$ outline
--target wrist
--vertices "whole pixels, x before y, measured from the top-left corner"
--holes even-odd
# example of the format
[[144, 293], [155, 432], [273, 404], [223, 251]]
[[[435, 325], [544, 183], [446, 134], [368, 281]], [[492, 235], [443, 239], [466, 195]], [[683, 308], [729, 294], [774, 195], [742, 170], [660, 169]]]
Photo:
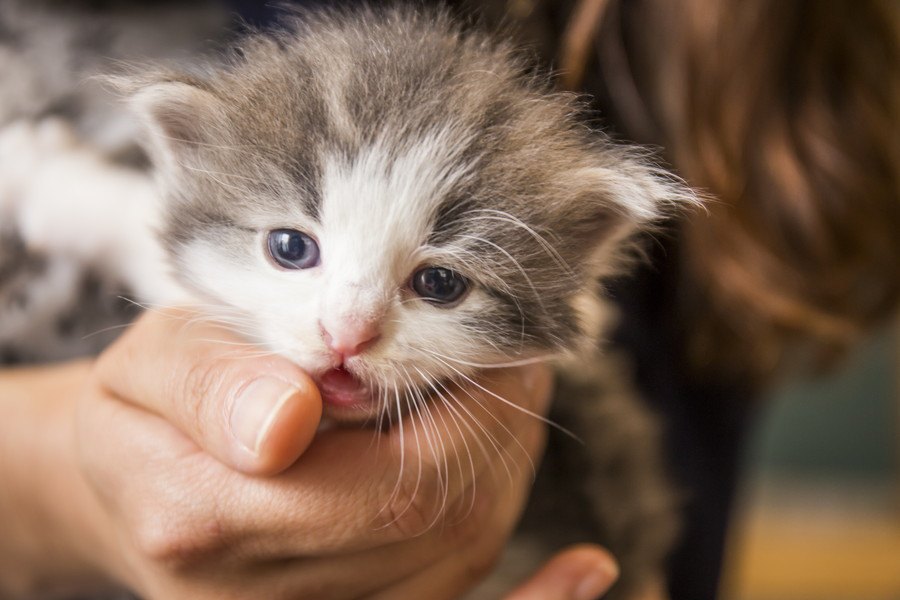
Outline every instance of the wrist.
[[4, 533], [0, 542], [0, 597], [41, 597], [71, 590], [80, 591], [105, 587], [109, 583], [100, 567], [101, 557], [108, 555], [100, 536], [102, 512], [81, 473], [75, 449], [74, 420], [76, 401], [88, 380], [90, 362], [78, 362], [63, 365], [0, 371], [0, 423], [4, 424], [0, 442], [0, 478], [4, 483], [0, 493], [0, 528]]

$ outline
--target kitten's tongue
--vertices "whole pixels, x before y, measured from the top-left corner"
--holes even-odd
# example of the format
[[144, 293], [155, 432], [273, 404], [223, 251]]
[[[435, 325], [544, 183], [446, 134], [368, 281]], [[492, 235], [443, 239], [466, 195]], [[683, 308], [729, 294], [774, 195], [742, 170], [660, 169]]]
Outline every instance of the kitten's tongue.
[[366, 404], [369, 398], [369, 391], [367, 387], [344, 368], [336, 368], [326, 372], [319, 378], [319, 386], [324, 402], [340, 407], [356, 407]]

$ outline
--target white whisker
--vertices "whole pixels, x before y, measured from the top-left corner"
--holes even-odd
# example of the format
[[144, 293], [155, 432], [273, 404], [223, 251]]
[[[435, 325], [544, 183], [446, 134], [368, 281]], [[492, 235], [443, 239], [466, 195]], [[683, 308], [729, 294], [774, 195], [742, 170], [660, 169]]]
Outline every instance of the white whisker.
[[434, 357], [441, 362], [463, 379], [496, 399], [513, 408], [546, 424], [554, 428], [577, 441], [581, 441], [574, 433], [555, 422], [539, 414], [524, 407], [518, 405], [504, 398], [489, 390], [470, 377], [440, 358], [436, 356]]

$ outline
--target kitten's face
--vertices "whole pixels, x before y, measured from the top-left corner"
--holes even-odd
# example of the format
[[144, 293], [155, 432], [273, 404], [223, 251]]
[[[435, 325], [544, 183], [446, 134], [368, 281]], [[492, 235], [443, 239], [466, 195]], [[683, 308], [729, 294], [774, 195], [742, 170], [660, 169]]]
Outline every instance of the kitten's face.
[[[554, 295], [549, 288], [567, 279], [529, 228], [501, 207], [484, 208], [474, 203], [459, 212], [453, 190], [473, 173], [447, 159], [444, 144], [425, 138], [411, 147], [409, 152], [393, 156], [386, 147], [367, 148], [352, 157], [324, 153], [314, 208], [302, 186], [264, 197], [265, 191], [249, 192], [253, 204], [192, 226], [175, 250], [182, 279], [216, 301], [237, 310], [244, 331], [278, 353], [293, 360], [318, 379], [334, 411], [370, 414], [378, 407], [370, 401], [406, 404], [406, 389], [432, 391], [429, 383], [473, 372], [473, 365], [503, 363], [563, 348], [577, 335], [575, 318], [568, 307], [546, 321], [528, 279], [556, 305], [579, 291], [582, 284], [572, 278]], [[538, 263], [546, 263], [546, 272], [539, 272]]]
[[264, 38], [247, 42], [241, 62], [205, 80], [149, 81], [135, 96], [155, 136], [154, 153], [167, 186], [169, 221], [165, 237], [182, 280], [227, 310], [245, 333], [294, 361], [318, 379], [333, 415], [349, 418], [372, 417], [387, 408], [404, 411], [409, 397], [440, 391], [442, 381], [471, 374], [476, 368], [553, 355], [580, 346], [595, 335], [588, 314], [597, 276], [634, 225], [657, 216], [658, 205], [682, 198], [685, 192], [648, 167], [590, 138], [573, 120], [571, 102], [545, 94], [521, 78], [507, 50], [492, 48], [479, 36], [461, 37], [443, 18], [395, 12], [383, 20], [372, 15], [318, 21], [305, 34], [292, 34], [277, 44]]

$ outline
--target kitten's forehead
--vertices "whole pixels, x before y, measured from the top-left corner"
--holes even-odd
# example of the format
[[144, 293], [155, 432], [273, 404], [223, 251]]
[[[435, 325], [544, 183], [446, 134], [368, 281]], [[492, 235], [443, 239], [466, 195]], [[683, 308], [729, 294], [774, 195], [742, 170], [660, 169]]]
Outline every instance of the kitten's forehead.
[[[335, 163], [362, 164], [376, 157], [385, 170], [422, 156], [435, 162], [430, 171], [455, 170], [477, 163], [482, 168], [499, 157], [513, 168], [495, 169], [491, 177], [520, 178], [528, 170], [527, 180], [534, 182], [553, 169], [540, 168], [561, 158], [550, 139], [567, 135], [571, 104], [547, 100], [546, 95], [523, 81], [519, 64], [505, 47], [486, 48], [483, 37], [463, 38], [449, 25], [373, 19], [362, 32], [350, 27], [339, 32], [340, 22], [328, 22], [319, 34], [309, 33], [285, 46], [261, 38], [245, 50], [246, 58], [217, 89], [238, 131], [238, 138], [266, 151], [302, 187], [306, 212], [318, 218], [325, 171]], [[570, 161], [572, 147], [564, 157]], [[543, 161], [535, 161], [537, 151]]]
[[339, 153], [327, 153], [323, 160], [321, 187], [321, 206], [317, 209], [323, 233], [322, 243], [330, 255], [339, 259], [347, 268], [354, 263], [374, 268], [382, 274], [391, 269], [399, 269], [396, 275], [405, 276], [410, 262], [422, 257], [416, 255], [427, 242], [436, 217], [454, 189], [469, 177], [474, 165], [458, 156], [458, 133], [449, 127], [436, 128], [398, 150], [388, 139], [381, 139], [350, 156]]

